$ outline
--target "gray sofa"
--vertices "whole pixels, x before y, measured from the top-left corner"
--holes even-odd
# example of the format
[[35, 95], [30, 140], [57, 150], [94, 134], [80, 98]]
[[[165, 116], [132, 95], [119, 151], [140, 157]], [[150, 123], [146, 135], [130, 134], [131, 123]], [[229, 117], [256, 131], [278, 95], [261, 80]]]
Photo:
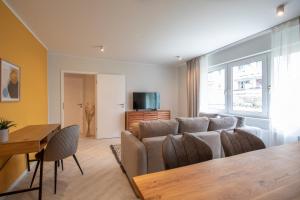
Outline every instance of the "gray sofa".
[[220, 139], [220, 132], [223, 130], [231, 130], [235, 128], [241, 128], [255, 135], [259, 134], [260, 129], [255, 127], [248, 127], [244, 126], [244, 119], [240, 117], [210, 115], [207, 117], [201, 114], [201, 117], [193, 118], [179, 118], [171, 120], [161, 120], [140, 122], [139, 126], [140, 130], [135, 134], [128, 131], [123, 131], [121, 134], [121, 162], [131, 183], [134, 176], [161, 171], [165, 169], [162, 154], [162, 144], [167, 135], [170, 134], [176, 135], [176, 137], [182, 137], [182, 133], [187, 132], [201, 138], [209, 145], [212, 150], [214, 159], [224, 157], [224, 155]]

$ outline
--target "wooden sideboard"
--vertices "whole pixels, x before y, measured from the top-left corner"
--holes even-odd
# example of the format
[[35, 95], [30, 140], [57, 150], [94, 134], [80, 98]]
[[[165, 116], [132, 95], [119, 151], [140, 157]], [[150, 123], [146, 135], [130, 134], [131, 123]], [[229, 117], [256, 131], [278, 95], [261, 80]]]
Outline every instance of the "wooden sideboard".
[[138, 130], [138, 126], [140, 121], [159, 120], [159, 119], [168, 120], [171, 118], [171, 114], [170, 110], [159, 110], [155, 111], [126, 111], [125, 116], [125, 129], [129, 131], [134, 133], [135, 132]]

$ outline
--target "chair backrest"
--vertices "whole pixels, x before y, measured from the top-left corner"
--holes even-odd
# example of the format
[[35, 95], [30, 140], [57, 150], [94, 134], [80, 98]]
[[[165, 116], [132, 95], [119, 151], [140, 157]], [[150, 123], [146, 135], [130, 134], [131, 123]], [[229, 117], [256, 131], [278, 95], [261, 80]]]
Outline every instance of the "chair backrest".
[[44, 160], [47, 161], [52, 161], [61, 160], [68, 157], [73, 155], [76, 153], [78, 145], [78, 141], [80, 133], [80, 127], [77, 125], [71, 125], [73, 126], [69, 126], [62, 129], [53, 136], [46, 147], [44, 156]]
[[224, 150], [225, 156], [226, 157], [257, 150], [266, 148], [266, 147], [262, 140], [256, 136], [243, 130], [239, 129], [235, 129], [233, 133], [230, 133], [226, 131], [222, 131], [220, 137], [221, 135], [221, 142]]
[[182, 137], [176, 137], [173, 135], [168, 135], [164, 141], [162, 147], [162, 151], [164, 163], [166, 169], [170, 169], [188, 165], [206, 161], [212, 159], [213, 157], [212, 151], [209, 146], [206, 142], [199, 138], [193, 135], [188, 133], [184, 133]]

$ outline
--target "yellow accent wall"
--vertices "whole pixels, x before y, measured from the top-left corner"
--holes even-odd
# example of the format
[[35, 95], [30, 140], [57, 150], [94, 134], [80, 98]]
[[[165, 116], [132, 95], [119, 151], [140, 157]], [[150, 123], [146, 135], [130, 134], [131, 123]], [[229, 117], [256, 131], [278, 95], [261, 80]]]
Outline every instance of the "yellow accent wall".
[[[19, 66], [21, 71], [20, 90], [20, 101], [13, 103], [4, 103], [0, 102], [0, 117], [15, 121], [17, 125], [16, 130], [30, 124], [42, 124], [48, 122], [47, 71], [47, 50], [34, 37], [6, 6], [1, 0], [0, 2], [0, 58], [8, 61]], [[26, 170], [25, 155], [18, 155], [12, 157], [4, 167], [0, 168], [0, 192], [8, 189], [15, 180]], [[0, 164], [3, 163], [4, 158], [0, 158]]]

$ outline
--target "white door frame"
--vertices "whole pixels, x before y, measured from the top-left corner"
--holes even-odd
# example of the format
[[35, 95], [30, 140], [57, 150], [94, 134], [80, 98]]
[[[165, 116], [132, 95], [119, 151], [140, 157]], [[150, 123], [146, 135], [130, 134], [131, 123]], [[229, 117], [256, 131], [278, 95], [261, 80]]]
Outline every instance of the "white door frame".
[[[77, 71], [65, 70], [61, 70], [61, 83], [60, 81], [61, 89], [61, 94], [60, 98], [61, 100], [60, 104], [61, 118], [61, 127], [64, 127], [64, 75], [67, 73], [76, 74], [91, 75], [95, 75], [96, 80], [97, 78], [97, 74], [100, 74], [97, 72], [93, 72]], [[95, 92], [95, 103], [96, 101], [97, 102], [97, 85], [96, 83]], [[97, 120], [97, 112], [95, 112], [95, 120]], [[95, 122], [96, 129], [96, 133], [97, 131], [97, 124]], [[97, 103], [96, 103], [95, 107], [96, 111], [97, 109]]]

